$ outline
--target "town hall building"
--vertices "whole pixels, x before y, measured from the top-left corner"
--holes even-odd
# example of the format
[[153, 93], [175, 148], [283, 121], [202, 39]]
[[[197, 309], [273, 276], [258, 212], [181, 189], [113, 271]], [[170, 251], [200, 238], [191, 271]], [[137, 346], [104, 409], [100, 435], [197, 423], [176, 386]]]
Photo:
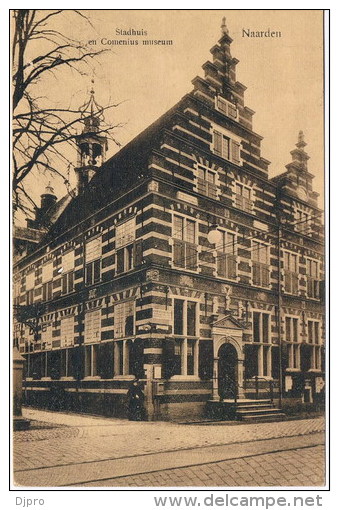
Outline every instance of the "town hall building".
[[137, 376], [143, 384], [148, 419], [168, 419], [219, 412], [221, 403], [273, 399], [275, 404], [321, 402], [324, 389], [324, 241], [321, 211], [317, 204], [318, 193], [313, 191], [304, 136], [300, 130], [285, 170], [273, 178], [269, 176], [269, 161], [261, 155], [261, 136], [252, 129], [253, 111], [244, 102], [245, 86], [236, 79], [237, 59], [231, 56], [231, 38], [224, 22], [221, 38], [211, 50], [212, 60], [203, 63], [204, 77], [193, 78], [193, 89], [166, 113], [111, 158], [106, 161], [107, 139], [100, 133], [103, 111], [95, 101], [93, 89], [83, 111], [83, 132], [78, 136], [77, 195], [58, 201], [50, 185], [42, 197], [42, 208], [28, 228], [39, 230], [42, 212], [53, 218], [45, 232], [14, 265], [15, 344], [25, 359], [24, 397], [26, 405], [126, 417], [126, 394], [132, 380]]

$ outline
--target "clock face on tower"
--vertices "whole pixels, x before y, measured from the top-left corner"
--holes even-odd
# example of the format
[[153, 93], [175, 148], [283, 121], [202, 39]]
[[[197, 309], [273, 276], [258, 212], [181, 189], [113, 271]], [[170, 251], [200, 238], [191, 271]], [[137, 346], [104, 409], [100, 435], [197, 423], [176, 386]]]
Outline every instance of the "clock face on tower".
[[307, 201], [308, 196], [306, 190], [302, 187], [299, 186], [297, 189], [297, 193], [298, 197], [302, 200]]

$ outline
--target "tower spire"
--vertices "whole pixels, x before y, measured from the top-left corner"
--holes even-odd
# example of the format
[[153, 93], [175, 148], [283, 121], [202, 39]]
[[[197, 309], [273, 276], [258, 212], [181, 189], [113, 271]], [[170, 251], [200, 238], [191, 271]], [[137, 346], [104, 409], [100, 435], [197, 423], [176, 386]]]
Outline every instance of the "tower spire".
[[105, 154], [108, 147], [106, 136], [100, 135], [100, 124], [104, 121], [103, 108], [95, 99], [94, 80], [92, 76], [91, 83], [91, 87], [89, 93], [89, 98], [79, 109], [81, 119], [84, 125], [82, 132], [77, 138], [78, 154], [78, 165], [75, 169], [77, 176], [77, 182], [78, 194], [82, 192], [95, 173], [105, 160]]

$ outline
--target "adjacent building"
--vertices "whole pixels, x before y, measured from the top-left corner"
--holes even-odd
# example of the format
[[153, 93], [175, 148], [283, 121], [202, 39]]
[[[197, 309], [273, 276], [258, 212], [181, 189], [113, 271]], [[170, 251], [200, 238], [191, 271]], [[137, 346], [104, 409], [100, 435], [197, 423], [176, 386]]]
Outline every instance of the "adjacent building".
[[89, 102], [83, 107], [84, 128], [78, 139], [77, 196], [67, 200], [39, 243], [14, 265], [14, 295], [17, 321], [14, 329], [15, 341], [26, 360], [25, 395], [27, 404], [120, 416], [126, 416], [126, 393], [131, 380], [137, 376], [144, 381], [148, 417], [152, 419], [203, 415], [207, 401], [264, 397], [273, 388], [275, 398], [289, 399], [290, 403], [321, 401], [324, 384], [324, 349], [325, 331], [323, 289], [324, 271], [324, 238], [317, 193], [312, 188], [313, 175], [308, 171], [308, 157], [303, 133], [296, 134], [296, 145], [284, 172], [271, 179], [269, 175], [269, 161], [261, 155], [261, 136], [252, 129], [253, 112], [244, 102], [245, 86], [236, 79], [237, 59], [231, 56], [231, 38], [224, 22], [221, 38], [211, 50], [212, 59], [202, 65], [205, 76], [193, 78], [193, 89], [171, 109], [106, 162], [107, 139], [99, 133], [103, 110], [96, 103], [92, 89]]

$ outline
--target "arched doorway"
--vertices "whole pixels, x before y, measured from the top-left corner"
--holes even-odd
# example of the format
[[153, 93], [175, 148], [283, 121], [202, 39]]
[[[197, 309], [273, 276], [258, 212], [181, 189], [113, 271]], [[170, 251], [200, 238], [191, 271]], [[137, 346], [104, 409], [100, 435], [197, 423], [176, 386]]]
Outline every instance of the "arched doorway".
[[231, 343], [223, 343], [219, 349], [218, 354], [218, 383], [219, 395], [221, 399], [232, 399], [238, 396], [238, 357], [236, 349]]

